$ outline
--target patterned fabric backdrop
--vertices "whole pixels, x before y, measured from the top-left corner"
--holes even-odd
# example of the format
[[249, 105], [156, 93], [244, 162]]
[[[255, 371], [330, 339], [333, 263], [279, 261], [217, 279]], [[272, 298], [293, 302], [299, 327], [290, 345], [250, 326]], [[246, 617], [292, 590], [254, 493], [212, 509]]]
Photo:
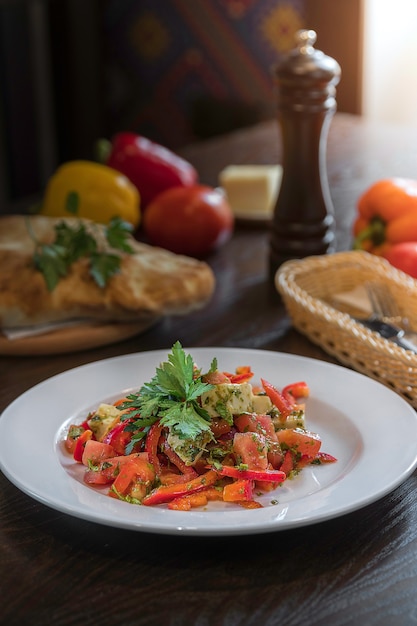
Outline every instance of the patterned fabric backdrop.
[[106, 60], [106, 69], [108, 125], [112, 132], [123, 129], [139, 132], [174, 149], [195, 139], [208, 137], [256, 122], [274, 115], [275, 103], [272, 69], [282, 55], [294, 46], [294, 33], [303, 26], [304, 0], [107, 0], [105, 4], [104, 23], [104, 37]]

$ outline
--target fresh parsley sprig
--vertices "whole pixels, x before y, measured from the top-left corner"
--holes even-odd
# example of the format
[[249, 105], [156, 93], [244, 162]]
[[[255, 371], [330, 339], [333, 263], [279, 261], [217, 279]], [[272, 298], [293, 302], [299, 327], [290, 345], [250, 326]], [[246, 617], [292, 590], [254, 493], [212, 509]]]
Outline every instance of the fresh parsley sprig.
[[129, 395], [127, 400], [119, 408], [124, 409], [131, 409], [123, 418], [140, 417], [131, 425], [138, 429], [149, 425], [149, 420], [155, 421], [159, 419], [161, 424], [166, 427], [180, 438], [193, 440], [203, 433], [210, 433], [210, 416], [200, 405], [198, 399], [203, 393], [212, 389], [213, 385], [202, 382], [200, 375], [196, 374], [192, 357], [186, 354], [178, 340], [173, 346], [167, 362], [163, 362], [156, 370], [156, 374], [150, 382], [144, 384], [137, 393]]
[[[55, 224], [55, 240], [50, 244], [43, 244], [38, 241], [31, 227], [30, 219], [27, 220], [29, 234], [35, 243], [34, 262], [36, 268], [43, 274], [49, 292], [54, 290], [60, 279], [67, 275], [73, 263], [81, 258], [87, 258], [89, 262], [89, 272], [98, 286], [104, 288], [111, 277], [120, 271], [121, 258], [117, 251], [121, 251], [132, 254], [133, 250], [129, 243], [128, 239], [133, 229], [131, 225], [120, 218], [114, 217], [104, 229], [104, 243], [98, 244], [99, 238], [94, 235], [94, 229], [99, 227], [92, 223], [89, 229], [81, 221], [71, 225], [63, 221]], [[67, 203], [67, 212], [74, 214], [77, 210], [77, 204], [74, 196], [75, 192], [71, 192], [68, 196]]]

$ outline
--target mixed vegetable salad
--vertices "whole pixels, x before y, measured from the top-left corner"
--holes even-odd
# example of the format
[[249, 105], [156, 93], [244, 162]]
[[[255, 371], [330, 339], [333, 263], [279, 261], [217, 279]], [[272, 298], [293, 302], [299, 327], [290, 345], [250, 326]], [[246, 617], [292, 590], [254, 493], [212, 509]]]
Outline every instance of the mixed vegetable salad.
[[320, 436], [306, 429], [304, 401], [309, 394], [308, 385], [303, 381], [288, 385], [280, 391], [268, 381], [261, 379], [259, 387], [249, 383], [254, 375], [249, 365], [237, 367], [234, 373], [222, 372], [214, 358], [208, 371], [203, 373], [177, 341], [168, 356], [168, 360], [160, 365], [151, 381], [143, 385], [139, 390], [111, 404], [102, 404], [87, 416], [83, 424], [70, 424], [65, 439], [65, 446], [76, 462], [85, 465], [84, 480], [86, 484], [106, 488], [110, 497], [145, 506], [166, 505], [171, 509], [184, 511], [203, 506], [214, 500], [234, 503], [247, 508], [262, 508], [257, 496], [275, 489], [286, 480], [292, 478], [307, 465], [334, 462], [335, 458], [321, 451]]

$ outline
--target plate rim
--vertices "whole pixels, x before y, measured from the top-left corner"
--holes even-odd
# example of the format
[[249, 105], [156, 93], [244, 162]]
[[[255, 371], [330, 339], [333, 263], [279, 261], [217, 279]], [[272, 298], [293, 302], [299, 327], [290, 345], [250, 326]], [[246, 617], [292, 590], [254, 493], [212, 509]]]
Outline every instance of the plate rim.
[[[173, 535], [219, 536], [246, 535], [280, 531], [323, 522], [360, 509], [380, 499], [392, 491], [408, 478], [417, 466], [417, 450], [410, 456], [399, 474], [373, 493], [363, 497], [355, 502], [348, 502], [329, 511], [323, 510], [318, 514], [298, 519], [278, 521], [275, 523], [262, 521], [251, 524], [218, 524], [209, 529], [206, 524], [199, 528], [198, 522], [202, 515], [205, 522], [215, 515], [219, 515], [218, 511], [193, 511], [185, 512], [187, 523], [183, 523], [183, 516], [174, 518], [178, 512], [165, 510], [164, 514], [158, 513], [157, 522], [141, 524], [140, 520], [132, 521], [130, 514], [120, 516], [120, 508], [117, 521], [111, 516], [102, 518], [95, 509], [83, 509], [73, 503], [63, 503], [55, 497], [45, 496], [45, 491], [39, 488], [33, 489], [31, 482], [20, 475], [8, 458], [4, 462], [2, 451], [5, 439], [4, 435], [15, 410], [33, 396], [48, 388], [88, 370], [99, 368], [110, 368], [117, 363], [142, 362], [148, 359], [165, 359], [170, 349], [159, 349], [121, 355], [89, 362], [64, 371], [44, 380], [21, 394], [6, 407], [0, 416], [0, 470], [16, 487], [34, 499], [51, 508], [84, 520], [109, 526], [145, 532]], [[208, 347], [184, 347], [185, 351], [196, 357], [197, 362], [203, 355], [208, 358], [216, 356], [221, 366], [221, 355], [245, 355], [248, 361], [257, 354], [260, 359], [266, 357], [279, 363], [292, 362], [295, 366], [303, 363], [353, 378], [380, 391], [407, 413], [407, 420], [412, 419], [417, 434], [417, 415], [409, 404], [397, 394], [380, 383], [360, 373], [342, 366], [310, 357], [262, 349], [248, 349], [237, 347], [218, 346]], [[60, 419], [58, 423], [48, 424], [49, 432], [53, 431], [53, 441], [49, 441], [49, 455], [53, 449], [56, 460], [57, 435], [62, 429], [64, 422]], [[267, 508], [250, 511], [251, 522], [262, 517], [259, 513]], [[132, 505], [119, 502], [100, 494], [105, 500], [133, 509]], [[248, 512], [243, 508], [235, 517], [248, 519]], [[77, 482], [61, 467], [65, 474], [65, 484], [69, 480]], [[91, 494], [97, 493], [81, 484], [80, 486]], [[92, 398], [90, 404], [101, 401]], [[74, 407], [74, 414], [81, 409]], [[117, 389], [114, 393], [121, 393], [122, 389]], [[314, 498], [315, 494], [311, 494], [306, 498]], [[173, 523], [171, 519], [177, 519], [178, 523]], [[84, 411], [87, 406], [84, 401]]]

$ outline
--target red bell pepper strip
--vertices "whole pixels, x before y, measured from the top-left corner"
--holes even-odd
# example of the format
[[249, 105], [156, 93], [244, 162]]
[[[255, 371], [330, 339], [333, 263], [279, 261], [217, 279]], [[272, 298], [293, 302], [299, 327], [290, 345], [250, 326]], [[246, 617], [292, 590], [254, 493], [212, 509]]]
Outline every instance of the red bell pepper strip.
[[156, 475], [159, 476], [161, 472], [161, 465], [158, 456], [158, 446], [160, 438], [162, 433], [163, 427], [158, 419], [150, 428], [146, 438], [145, 450], [148, 454], [149, 462], [153, 465]]
[[165, 438], [162, 445], [163, 450], [165, 454], [172, 464], [176, 466], [179, 471], [183, 474], [188, 475], [190, 479], [197, 477], [197, 473], [191, 466], [187, 466], [186, 464], [171, 447]]
[[277, 407], [283, 419], [284, 419], [291, 413], [293, 408], [293, 404], [288, 401], [272, 384], [265, 380], [261, 378], [261, 383], [263, 388], [265, 392], [268, 396], [273, 404]]
[[229, 466], [224, 465], [220, 473], [221, 475], [238, 479], [238, 480], [243, 479], [259, 481], [276, 482], [283, 482], [286, 478], [286, 474], [281, 470], [263, 470], [241, 469], [237, 467]]
[[232, 384], [240, 384], [248, 381], [255, 375], [251, 370], [251, 366], [240, 366], [236, 368], [235, 374], [230, 373], [225, 371], [224, 373]]
[[229, 379], [230, 383], [235, 384], [241, 384], [245, 382], [247, 382], [252, 378], [254, 374], [251, 372], [247, 372], [249, 373], [231, 374], [226, 373], [226, 374]]
[[85, 430], [77, 439], [74, 446], [73, 451], [73, 456], [74, 460], [81, 463], [85, 445], [88, 440], [92, 439], [94, 433], [90, 430]]
[[168, 509], [175, 510], [187, 511], [195, 507], [205, 506], [211, 500], [223, 501], [222, 490], [212, 487], [207, 488], [198, 492], [176, 498], [169, 503], [168, 504]]
[[135, 420], [132, 419], [120, 422], [105, 435], [102, 441], [107, 444], [111, 445], [114, 449], [117, 454], [120, 455], [125, 454], [125, 450], [132, 437], [133, 433], [125, 430], [127, 424]]
[[319, 451], [316, 456], [312, 462], [313, 464], [317, 463], [318, 464], [332, 463], [337, 461], [337, 458], [327, 453]]
[[207, 487], [212, 485], [218, 480], [218, 473], [214, 470], [209, 470], [209, 471], [186, 483], [179, 483], [161, 486], [155, 489], [143, 499], [142, 503], [143, 505], [152, 506], [169, 502], [178, 497], [183, 496], [203, 490]]
[[101, 153], [99, 159], [108, 166], [121, 172], [136, 186], [140, 194], [142, 210], [160, 193], [172, 187], [195, 185], [198, 181], [198, 174], [196, 170], [191, 164], [168, 149], [142, 136], [127, 132], [123, 132], [115, 135], [111, 143], [104, 141], [100, 142], [99, 146]]
[[238, 501], [237, 504], [242, 507], [248, 509], [252, 509], [263, 508], [263, 506], [261, 503], [254, 500], [249, 500], [251, 501]]
[[306, 382], [302, 381], [290, 384], [284, 387], [281, 392], [282, 396], [291, 404], [294, 405], [299, 398], [304, 398], [309, 396], [309, 388]]

